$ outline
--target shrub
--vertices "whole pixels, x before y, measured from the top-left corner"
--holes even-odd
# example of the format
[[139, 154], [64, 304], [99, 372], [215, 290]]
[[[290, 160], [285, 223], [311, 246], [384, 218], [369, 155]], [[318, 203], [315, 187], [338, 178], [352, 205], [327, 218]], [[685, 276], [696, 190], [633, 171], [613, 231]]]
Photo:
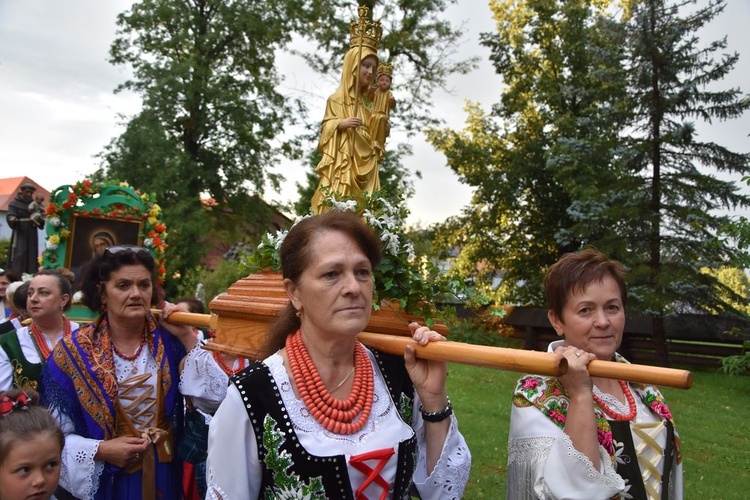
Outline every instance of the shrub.
[[730, 356], [721, 360], [722, 366], [721, 370], [725, 373], [731, 375], [743, 375], [750, 374], [750, 350], [741, 355]]

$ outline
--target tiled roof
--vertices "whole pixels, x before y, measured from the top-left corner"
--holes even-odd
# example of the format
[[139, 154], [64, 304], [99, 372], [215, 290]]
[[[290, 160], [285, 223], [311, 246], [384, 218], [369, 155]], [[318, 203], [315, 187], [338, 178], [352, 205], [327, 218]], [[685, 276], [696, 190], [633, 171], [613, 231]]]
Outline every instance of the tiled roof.
[[50, 193], [39, 184], [27, 176], [20, 177], [4, 178], [0, 179], [0, 211], [7, 212], [9, 204], [19, 191], [19, 189], [22, 184], [29, 183], [37, 187], [35, 194], [40, 193], [44, 194], [45, 202], [48, 202]]

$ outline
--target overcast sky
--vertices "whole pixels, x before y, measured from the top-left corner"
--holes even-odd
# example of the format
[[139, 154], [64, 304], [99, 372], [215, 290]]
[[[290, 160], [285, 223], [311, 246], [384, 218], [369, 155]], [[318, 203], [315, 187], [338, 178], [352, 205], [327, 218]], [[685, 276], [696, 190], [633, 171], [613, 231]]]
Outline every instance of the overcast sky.
[[[130, 70], [107, 63], [108, 49], [114, 37], [116, 15], [131, 6], [132, 0], [0, 0], [0, 178], [27, 175], [49, 190], [64, 184], [72, 184], [100, 166], [95, 156], [122, 130], [117, 114], [133, 115], [141, 105], [138, 97], [127, 93], [113, 95], [113, 89], [127, 78]], [[435, 113], [454, 129], [462, 127], [465, 116], [463, 109], [466, 100], [478, 101], [485, 110], [500, 99], [500, 81], [487, 61], [488, 50], [479, 45], [479, 34], [494, 29], [487, 0], [460, 0], [448, 9], [448, 15], [457, 22], [465, 22], [465, 40], [460, 49], [463, 56], [481, 56], [481, 67], [470, 75], [453, 78], [450, 83], [453, 92], [436, 94]], [[409, 222], [427, 224], [444, 220], [468, 203], [471, 193], [445, 165], [445, 156], [436, 152], [419, 137], [413, 143], [415, 154], [408, 162], [409, 168], [421, 170], [424, 179], [416, 181], [416, 196], [408, 201], [412, 216]], [[705, 30], [705, 39], [710, 40], [728, 34], [729, 50], [740, 52], [741, 58], [734, 71], [722, 86], [740, 87], [750, 93], [750, 33], [746, 26], [750, 16], [750, 0], [729, 0], [726, 11]], [[315, 100], [319, 99], [320, 117], [323, 115], [325, 97], [335, 90], [336, 82], [320, 82], [310, 78], [298, 61], [287, 59], [282, 66], [284, 92], [302, 92], [311, 97], [311, 113], [315, 113]], [[700, 139], [715, 141], [738, 152], [749, 152], [750, 113], [741, 119], [727, 123], [699, 124]], [[266, 193], [268, 199], [287, 200], [296, 198], [295, 182], [305, 177], [305, 167], [291, 163], [279, 169], [288, 179], [280, 194]], [[398, 81], [396, 77], [393, 92], [398, 100]]]

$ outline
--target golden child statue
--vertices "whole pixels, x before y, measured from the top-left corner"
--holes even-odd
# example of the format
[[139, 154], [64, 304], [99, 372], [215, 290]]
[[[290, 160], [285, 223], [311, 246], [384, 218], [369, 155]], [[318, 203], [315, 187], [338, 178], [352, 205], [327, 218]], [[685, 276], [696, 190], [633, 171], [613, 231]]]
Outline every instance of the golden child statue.
[[368, 91], [373, 81], [378, 64], [377, 49], [383, 31], [379, 21], [373, 22], [367, 20], [368, 8], [361, 6], [359, 10], [359, 21], [351, 20], [350, 25], [350, 50], [345, 54], [340, 87], [328, 98], [318, 148], [323, 157], [315, 169], [321, 179], [311, 202], [312, 213], [317, 214], [327, 210], [323, 202], [327, 195], [348, 196], [357, 199], [364, 192], [371, 193], [380, 188], [379, 165], [383, 151], [375, 148], [370, 129], [373, 111], [372, 104], [367, 98]]
[[382, 154], [385, 146], [385, 141], [390, 132], [389, 115], [391, 109], [395, 108], [396, 104], [395, 98], [390, 90], [392, 81], [393, 67], [390, 63], [383, 63], [378, 66], [376, 84], [371, 87], [368, 97], [373, 102], [373, 112], [370, 127], [374, 143], [373, 144], [374, 148]]

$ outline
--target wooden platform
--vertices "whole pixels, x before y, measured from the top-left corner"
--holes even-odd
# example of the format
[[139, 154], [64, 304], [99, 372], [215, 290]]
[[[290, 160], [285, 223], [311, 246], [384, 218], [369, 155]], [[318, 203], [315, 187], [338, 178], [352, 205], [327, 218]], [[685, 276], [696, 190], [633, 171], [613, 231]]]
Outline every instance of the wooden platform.
[[[268, 326], [289, 300], [284, 289], [281, 275], [277, 273], [261, 273], [248, 276], [237, 281], [229, 288], [227, 293], [219, 296], [212, 300], [209, 306], [211, 310], [217, 317], [215, 341], [208, 346], [211, 350], [215, 350], [257, 359], [261, 354], [261, 350], [266, 341]], [[380, 310], [373, 311], [365, 331], [369, 333], [410, 336], [408, 324], [413, 321], [424, 323], [424, 318], [394, 310], [385, 302]], [[448, 328], [443, 324], [438, 322], [432, 328], [444, 335], [448, 336]]]

